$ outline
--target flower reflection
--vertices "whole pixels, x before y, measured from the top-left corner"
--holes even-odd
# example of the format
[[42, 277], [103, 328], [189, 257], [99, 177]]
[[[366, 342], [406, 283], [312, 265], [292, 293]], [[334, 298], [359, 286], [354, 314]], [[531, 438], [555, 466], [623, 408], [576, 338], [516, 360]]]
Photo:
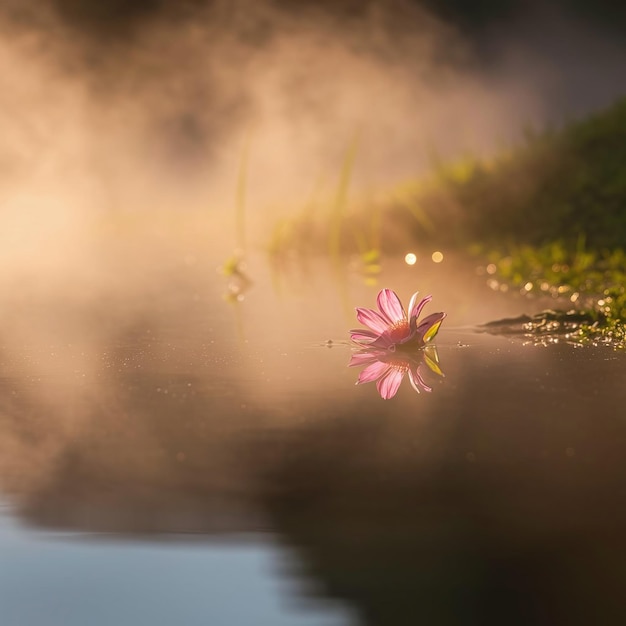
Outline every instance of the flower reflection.
[[375, 381], [379, 393], [383, 399], [389, 399], [395, 396], [405, 375], [407, 375], [414, 390], [419, 393], [423, 391], [431, 393], [432, 387], [428, 385], [424, 378], [424, 373], [429, 370], [442, 377], [436, 346], [429, 345], [422, 349], [411, 351], [402, 350], [394, 351], [377, 348], [364, 348], [353, 354], [348, 366], [366, 366], [360, 373], [356, 384], [360, 384]]
[[396, 293], [389, 289], [382, 289], [377, 296], [378, 311], [370, 309], [356, 308], [358, 321], [368, 328], [350, 331], [351, 339], [361, 349], [353, 354], [348, 366], [365, 366], [359, 376], [357, 384], [375, 381], [379, 393], [383, 399], [389, 399], [395, 396], [405, 375], [407, 375], [412, 386], [417, 392], [432, 390], [423, 377], [424, 366], [443, 377], [439, 364], [437, 352], [434, 346], [427, 345], [436, 335], [446, 314], [442, 312], [434, 313], [418, 321], [420, 315], [425, 306], [431, 301], [432, 297], [428, 295], [417, 302], [418, 292], [414, 293], [408, 306], [408, 315]]
[[361, 347], [366, 348], [376, 348], [393, 351], [400, 347], [409, 348], [420, 348], [435, 337], [446, 314], [441, 312], [431, 314], [418, 323], [418, 319], [423, 309], [431, 300], [432, 296], [426, 296], [417, 303], [417, 291], [411, 298], [408, 309], [408, 317], [399, 298], [395, 292], [389, 289], [384, 289], [379, 292], [377, 299], [378, 311], [362, 308], [356, 308], [358, 321], [365, 325], [368, 329], [356, 329], [350, 331], [351, 339]]

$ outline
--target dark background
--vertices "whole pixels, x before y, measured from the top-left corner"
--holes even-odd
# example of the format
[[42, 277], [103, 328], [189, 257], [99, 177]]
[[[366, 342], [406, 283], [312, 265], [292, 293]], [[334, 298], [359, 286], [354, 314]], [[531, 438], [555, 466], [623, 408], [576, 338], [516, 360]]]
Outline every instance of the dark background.
[[[603, 27], [620, 34], [626, 27], [626, 5], [606, 0], [597, 0], [591, 3], [583, 0], [559, 0], [547, 3], [516, 0], [409, 0], [405, 2], [373, 0], [271, 0], [271, 4], [281, 11], [301, 13], [304, 17], [312, 13], [325, 13], [347, 21], [357, 18], [374, 7], [410, 4], [423, 7], [436, 16], [458, 27], [479, 49], [484, 45], [484, 36], [494, 29], [512, 25], [521, 17], [544, 14], [548, 12], [587, 22], [590, 27]], [[164, 12], [180, 16], [190, 15], [199, 7], [212, 7], [216, 4], [215, 0], [110, 0], [105, 3], [98, 0], [50, 0], [54, 9], [67, 23], [80, 30], [85, 30], [102, 37], [122, 32], [128, 33], [139, 24]]]

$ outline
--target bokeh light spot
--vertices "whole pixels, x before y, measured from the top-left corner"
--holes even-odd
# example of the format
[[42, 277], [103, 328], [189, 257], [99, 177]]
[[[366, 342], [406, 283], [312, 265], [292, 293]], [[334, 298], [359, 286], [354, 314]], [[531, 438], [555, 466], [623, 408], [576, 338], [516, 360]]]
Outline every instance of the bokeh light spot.
[[437, 251], [433, 252], [431, 257], [434, 263], [440, 263], [443, 261], [444, 255], [440, 251]]
[[404, 259], [406, 264], [411, 266], [415, 264], [417, 260], [417, 256], [413, 253], [407, 253]]

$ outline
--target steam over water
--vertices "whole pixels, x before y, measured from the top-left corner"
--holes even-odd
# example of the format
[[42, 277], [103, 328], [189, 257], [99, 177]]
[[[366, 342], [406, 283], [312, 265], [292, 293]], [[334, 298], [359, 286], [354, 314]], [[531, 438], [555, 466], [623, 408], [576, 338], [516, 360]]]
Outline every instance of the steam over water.
[[[336, 190], [348, 148], [357, 145], [350, 199], [423, 172], [434, 158], [490, 154], [519, 140], [525, 126], [558, 122], [613, 101], [626, 81], [625, 49], [611, 34], [562, 13], [525, 11], [504, 23], [491, 22], [479, 37], [407, 0], [327, 2], [159, 0], [97, 2], [85, 0], [4, 1], [0, 13], [0, 602], [4, 623], [54, 626], [126, 624], [360, 624], [471, 623], [572, 624], [583, 616], [624, 612], [615, 589], [624, 588], [623, 531], [626, 521], [623, 484], [626, 434], [619, 410], [625, 402], [622, 353], [558, 344], [541, 347], [474, 332], [475, 324], [547, 305], [485, 288], [485, 279], [449, 250], [402, 249], [382, 263], [380, 282], [408, 298], [415, 289], [434, 295], [428, 311], [449, 313], [437, 340], [441, 372], [431, 371], [433, 392], [416, 394], [406, 379], [393, 400], [382, 401], [373, 384], [356, 386], [347, 339], [356, 306], [374, 306], [375, 290], [363, 277], [311, 257], [278, 275], [266, 261], [264, 246], [277, 217], [304, 209], [313, 196]], [[224, 301], [228, 281], [215, 271], [240, 243], [235, 219], [245, 194], [246, 270], [253, 281], [243, 300]]]
[[[276, 218], [303, 209], [313, 196], [335, 190], [348, 147], [357, 141], [356, 160], [349, 191], [353, 198], [422, 172], [434, 158], [491, 153], [516, 141], [526, 125], [538, 126], [611, 101], [624, 83], [625, 51], [602, 32], [589, 30], [574, 20], [553, 14], [533, 14], [487, 33], [479, 55], [471, 36], [407, 0], [339, 5], [334, 11], [304, 3], [298, 7], [268, 2], [147, 2], [130, 5], [59, 0], [34, 7], [17, 2], [6, 2], [0, 19], [0, 278], [7, 317], [12, 317], [13, 305], [44, 310], [47, 296], [70, 302], [114, 302], [168, 287], [162, 268], [205, 261], [212, 271], [237, 244], [234, 213], [244, 186], [247, 241], [252, 247], [263, 248]], [[248, 151], [245, 186], [237, 181]]]
[[315, 190], [334, 186], [348, 145], [358, 136], [358, 150], [353, 187], [370, 189], [417, 174], [433, 158], [490, 153], [515, 141], [524, 126], [542, 124], [610, 102], [624, 82], [625, 51], [602, 32], [589, 32], [574, 20], [554, 14], [529, 14], [512, 24], [488, 31], [491, 53], [479, 58], [469, 35], [409, 1], [380, 2], [329, 10], [303, 3], [299, 8], [266, 2], [117, 3], [104, 9], [97, 3], [59, 0], [30, 9], [17, 2], [4, 4], [0, 52], [0, 198], [3, 224], [0, 244], [4, 273], [43, 263], [47, 272], [62, 271], [84, 262], [96, 267], [93, 238], [101, 239], [104, 221], [115, 215], [141, 215], [141, 232], [153, 227], [161, 210], [183, 223], [193, 212], [202, 214], [210, 244], [224, 243], [224, 230], [210, 220], [231, 224], [237, 178], [245, 144], [249, 144], [248, 223], [258, 243], [263, 241], [263, 227], [279, 212], [302, 206]]

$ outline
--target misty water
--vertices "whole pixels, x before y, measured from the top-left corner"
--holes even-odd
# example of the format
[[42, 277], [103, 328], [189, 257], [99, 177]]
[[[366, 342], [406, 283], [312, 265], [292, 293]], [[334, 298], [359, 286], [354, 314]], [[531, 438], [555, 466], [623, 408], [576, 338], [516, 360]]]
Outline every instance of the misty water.
[[[359, 263], [294, 256], [272, 266], [264, 251], [301, 218], [337, 218], [344, 208], [395, 204], [395, 185], [410, 185], [441, 160], [498, 155], [533, 131], [606, 106], [625, 93], [626, 57], [622, 34], [609, 23], [525, 2], [506, 20], [495, 2], [467, 12], [491, 18], [471, 31], [413, 0], [321, 3], [216, 0], [108, 2], [83, 0], [3, 1], [0, 10], [0, 626], [379, 626], [625, 624], [626, 428], [625, 354], [606, 347], [577, 347], [564, 342], [482, 332], [481, 323], [540, 311], [554, 302], [488, 288], [472, 263], [444, 251], [443, 263], [431, 261], [432, 250], [415, 250], [412, 232], [370, 233], [395, 254], [384, 259], [377, 285], [367, 285]], [[430, 392], [416, 393], [406, 377], [394, 398], [383, 401], [374, 383], [355, 385], [359, 368], [349, 367], [355, 306], [372, 307], [380, 287], [395, 289], [406, 304], [415, 289], [434, 298], [427, 311], [448, 313], [435, 342], [439, 372], [421, 368]], [[238, 241], [247, 251], [247, 281], [218, 273]], [[413, 267], [402, 261], [411, 250], [418, 255]]]
[[[135, 256], [134, 268], [120, 254], [98, 267], [98, 284], [89, 270], [74, 273], [69, 282], [15, 280], [3, 306], [0, 345], [0, 623], [7, 626], [210, 624], [214, 626], [468, 624], [609, 623], [624, 611], [616, 591], [624, 584], [626, 429], [625, 355], [607, 348], [577, 347], [560, 342], [539, 347], [521, 338], [480, 333], [480, 322], [539, 309], [542, 303], [490, 290], [475, 269], [448, 256], [437, 265], [425, 253], [412, 268], [395, 258], [385, 260], [378, 286], [367, 286], [357, 268], [338, 268], [320, 259], [272, 269], [262, 254], [249, 258], [242, 300], [228, 298], [229, 280], [215, 271], [221, 260], [206, 250], [164, 246]], [[427, 312], [446, 311], [449, 315], [435, 340], [442, 376], [425, 371], [433, 392], [417, 394], [405, 379], [396, 397], [382, 401], [373, 383], [355, 386], [359, 368], [348, 368], [355, 306], [372, 306], [381, 285], [395, 289], [406, 302], [414, 289], [434, 296]]]

